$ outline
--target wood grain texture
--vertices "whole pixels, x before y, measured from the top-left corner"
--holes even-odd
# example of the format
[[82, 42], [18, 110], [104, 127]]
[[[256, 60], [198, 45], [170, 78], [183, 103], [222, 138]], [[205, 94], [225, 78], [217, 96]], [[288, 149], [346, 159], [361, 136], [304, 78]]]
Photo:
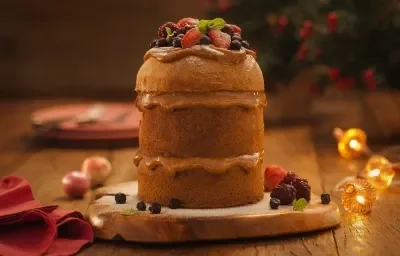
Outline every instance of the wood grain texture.
[[[399, 187], [392, 187], [379, 197], [379, 199], [370, 214], [357, 216], [342, 212], [342, 224], [334, 230], [306, 233], [306, 234], [268, 238], [248, 239], [207, 243], [190, 243], [158, 246], [134, 243], [97, 241], [81, 251], [79, 255], [247, 255], [398, 255], [400, 236], [400, 207], [398, 199]], [[18, 175], [29, 180], [32, 184], [35, 196], [44, 204], [57, 203], [60, 207], [79, 210], [84, 214], [91, 200], [90, 193], [82, 200], [69, 200], [63, 195], [60, 184], [60, 178], [68, 171], [78, 168], [85, 157], [98, 153], [111, 159], [114, 171], [107, 183], [107, 186], [136, 178], [136, 169], [132, 163], [132, 157], [138, 148], [134, 147], [122, 149], [107, 149], [61, 148], [42, 144], [26, 138], [30, 133], [30, 126], [27, 119], [32, 111], [40, 107], [53, 105], [57, 103], [73, 103], [75, 100], [25, 101], [0, 101], [0, 176], [9, 175]], [[361, 104], [349, 104], [338, 114], [325, 115], [320, 121], [329, 122], [331, 126], [322, 131], [313, 123], [278, 128], [268, 128], [265, 134], [265, 164], [279, 164], [298, 173], [311, 181], [314, 193], [331, 190], [344, 176], [352, 175], [365, 164], [365, 160], [347, 161], [340, 159], [337, 154], [334, 141], [330, 136], [332, 126], [336, 124], [346, 125], [348, 121], [352, 126], [360, 125], [360, 123], [351, 121], [351, 116], [361, 112], [365, 114], [360, 122], [366, 131], [376, 131], [376, 137], [387, 141], [374, 116], [365, 113], [372, 113], [365, 102]], [[334, 109], [334, 104], [340, 104], [340, 101], [327, 103], [326, 107], [321, 100], [319, 107], [323, 110]], [[399, 111], [398, 101], [400, 94], [392, 95]], [[369, 145], [378, 152], [381, 146], [373, 143]], [[340, 205], [338, 195], [332, 194], [333, 200]], [[341, 114], [346, 115], [346, 122], [340, 122]]]

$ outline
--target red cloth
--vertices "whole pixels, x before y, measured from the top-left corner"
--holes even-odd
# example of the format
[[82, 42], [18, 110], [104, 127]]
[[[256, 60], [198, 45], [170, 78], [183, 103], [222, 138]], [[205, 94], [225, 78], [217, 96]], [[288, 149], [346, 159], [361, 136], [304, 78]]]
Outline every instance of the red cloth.
[[57, 205], [47, 206], [42, 206], [39, 202], [34, 199], [31, 188], [27, 181], [18, 177], [11, 176], [0, 179], [0, 255], [8, 256], [21, 255], [27, 256], [34, 255], [71, 255], [76, 253], [83, 245], [93, 242], [93, 231], [90, 225], [84, 221], [81, 213], [77, 212], [56, 209]]

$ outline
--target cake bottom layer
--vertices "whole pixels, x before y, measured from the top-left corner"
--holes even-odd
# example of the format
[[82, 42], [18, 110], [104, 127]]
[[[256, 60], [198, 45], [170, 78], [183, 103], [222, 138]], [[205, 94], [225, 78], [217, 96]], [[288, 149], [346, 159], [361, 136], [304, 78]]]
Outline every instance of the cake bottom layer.
[[138, 198], [147, 202], [157, 202], [166, 207], [170, 198], [175, 198], [181, 201], [183, 208], [222, 208], [243, 205], [253, 203], [261, 200], [264, 196], [263, 181], [263, 176], [261, 168], [261, 162], [254, 168], [249, 170], [245, 170], [239, 166], [235, 166], [222, 173], [211, 173], [201, 169], [196, 169], [178, 172], [173, 176], [167, 173], [162, 165], [158, 166], [154, 169], [150, 170], [143, 164], [138, 165]]

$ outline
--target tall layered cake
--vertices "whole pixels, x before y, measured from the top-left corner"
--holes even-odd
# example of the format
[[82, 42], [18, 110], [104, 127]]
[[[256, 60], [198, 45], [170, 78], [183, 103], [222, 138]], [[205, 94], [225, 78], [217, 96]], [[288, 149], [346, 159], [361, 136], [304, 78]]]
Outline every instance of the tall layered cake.
[[134, 160], [138, 170], [139, 198], [147, 202], [157, 202], [166, 206], [171, 198], [178, 199], [184, 208], [216, 208], [242, 205], [256, 202], [262, 199], [264, 194], [262, 165], [263, 151], [263, 109], [266, 103], [262, 73], [255, 59], [255, 53], [249, 49], [249, 44], [241, 38], [241, 29], [234, 25], [226, 24], [223, 19], [203, 20], [184, 18], [177, 23], [167, 22], [158, 29], [159, 38], [152, 43], [151, 48], [144, 56], [144, 63], [138, 72], [136, 88], [137, 94], [136, 105], [143, 114], [141, 122], [139, 138], [139, 150]]

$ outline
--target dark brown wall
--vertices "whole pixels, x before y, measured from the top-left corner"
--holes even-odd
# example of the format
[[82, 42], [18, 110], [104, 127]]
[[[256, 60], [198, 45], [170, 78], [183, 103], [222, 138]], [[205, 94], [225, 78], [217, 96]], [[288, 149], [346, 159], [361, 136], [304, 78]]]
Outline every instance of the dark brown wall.
[[204, 11], [206, 1], [170, 0], [166, 1], [158, 0], [120, 0], [74, 1], [48, 0], [42, 1], [20, 0], [0, 0], [0, 96], [10, 95], [57, 96], [74, 96], [105, 95], [116, 96], [132, 94], [132, 86], [135, 81], [136, 73], [142, 62], [142, 57], [147, 48], [149, 43], [156, 35], [158, 26], [164, 22], [170, 20], [174, 21], [186, 16], [201, 16]]

